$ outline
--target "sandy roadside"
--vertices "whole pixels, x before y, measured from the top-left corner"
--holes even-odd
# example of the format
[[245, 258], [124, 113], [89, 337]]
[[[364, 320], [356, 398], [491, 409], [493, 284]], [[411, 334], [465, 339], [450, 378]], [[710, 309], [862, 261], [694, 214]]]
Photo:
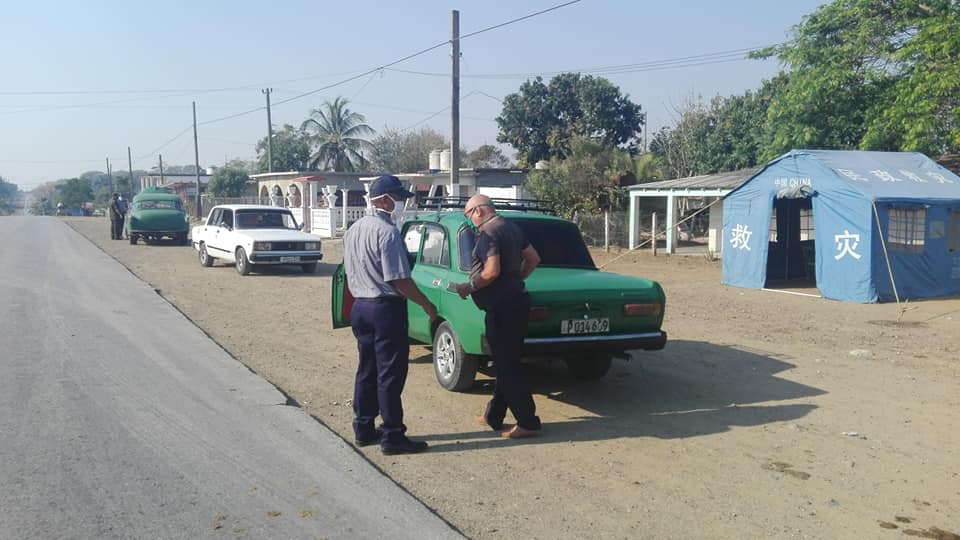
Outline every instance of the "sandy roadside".
[[[471, 423], [489, 395], [489, 381], [482, 379], [469, 394], [448, 393], [435, 384], [428, 349], [416, 346], [404, 399], [410, 433], [432, 443], [425, 455], [384, 457], [373, 447], [359, 452], [466, 534], [476, 538], [894, 538], [905, 534], [942, 539], [960, 531], [960, 329], [960, 299], [916, 302], [898, 325], [896, 305], [857, 305], [720, 286], [719, 263], [696, 257], [656, 257], [641, 252], [619, 258], [607, 269], [657, 279], [667, 291], [669, 344], [663, 352], [635, 354], [632, 362], [617, 362], [607, 378], [588, 385], [569, 379], [561, 365], [534, 368], [535, 396], [546, 431], [542, 438], [523, 442], [503, 440]], [[350, 441], [352, 379], [356, 353], [351, 331], [330, 329], [329, 277], [342, 255], [337, 241], [324, 242], [325, 260], [316, 275], [304, 276], [296, 268], [242, 277], [229, 267], [202, 268], [190, 247], [133, 245], [109, 240], [106, 219], [67, 218], [69, 224], [148, 283], [238, 359], [288, 393], [319, 420]], [[598, 263], [611, 256], [597, 251]]]

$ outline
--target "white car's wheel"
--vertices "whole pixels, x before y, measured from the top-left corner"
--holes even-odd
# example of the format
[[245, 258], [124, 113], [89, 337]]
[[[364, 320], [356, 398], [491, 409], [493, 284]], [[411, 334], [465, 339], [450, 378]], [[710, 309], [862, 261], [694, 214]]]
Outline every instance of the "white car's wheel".
[[207, 267], [211, 267], [214, 263], [214, 258], [209, 255], [206, 249], [205, 244], [201, 243], [199, 247], [198, 254], [199, 261], [202, 266]]
[[244, 276], [249, 274], [251, 269], [250, 267], [251, 265], [248, 259], [244, 248], [240, 247], [241, 248], [237, 248], [236, 255], [236, 259], [235, 265], [237, 270], [239, 274]]

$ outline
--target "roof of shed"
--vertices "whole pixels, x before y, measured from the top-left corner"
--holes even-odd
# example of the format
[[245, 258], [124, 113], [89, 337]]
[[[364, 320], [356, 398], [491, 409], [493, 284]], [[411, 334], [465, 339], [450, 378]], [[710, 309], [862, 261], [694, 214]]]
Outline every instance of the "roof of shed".
[[727, 189], [732, 190], [741, 185], [759, 171], [761, 167], [756, 167], [721, 173], [645, 183], [631, 186], [629, 190], [668, 190], [673, 189], [680, 190], [703, 189]]

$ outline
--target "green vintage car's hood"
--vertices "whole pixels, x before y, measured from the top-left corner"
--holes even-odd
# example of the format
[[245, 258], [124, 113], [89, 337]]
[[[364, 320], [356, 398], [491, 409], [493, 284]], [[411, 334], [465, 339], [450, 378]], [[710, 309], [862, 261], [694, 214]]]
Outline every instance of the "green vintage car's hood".
[[594, 270], [583, 269], [545, 268], [541, 267], [536, 269], [526, 281], [526, 286], [534, 300], [552, 301], [577, 300], [644, 300], [650, 302], [664, 302], [663, 291], [657, 283], [651, 280]]
[[185, 219], [185, 214], [181, 211], [170, 209], [146, 209], [133, 211], [131, 215], [131, 226], [138, 230], [176, 231], [181, 230], [187, 230], [188, 224]]

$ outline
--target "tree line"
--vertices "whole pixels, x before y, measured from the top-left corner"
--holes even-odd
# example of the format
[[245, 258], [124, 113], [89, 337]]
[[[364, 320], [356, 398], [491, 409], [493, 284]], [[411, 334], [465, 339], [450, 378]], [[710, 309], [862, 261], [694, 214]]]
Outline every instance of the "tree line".
[[[757, 166], [795, 148], [915, 151], [935, 156], [960, 151], [960, 1], [903, 2], [899, 0], [833, 0], [803, 18], [786, 42], [751, 54], [756, 59], [778, 58], [784, 68], [778, 75], [741, 94], [709, 99], [693, 96], [674, 108], [672, 123], [650, 135], [649, 152], [640, 146], [640, 136], [647, 128], [643, 109], [606, 78], [567, 72], [546, 81], [539, 77], [522, 83], [517, 92], [506, 96], [499, 116], [497, 141], [516, 150], [515, 164], [495, 145], [485, 144], [473, 150], [457, 149], [466, 167], [528, 167], [528, 187], [535, 197], [553, 199], [563, 215], [623, 206], [625, 200], [623, 187], [632, 183], [715, 173]], [[449, 139], [427, 127], [415, 131], [386, 128], [379, 134], [340, 96], [312, 110], [299, 126], [285, 124], [272, 135], [272, 170], [407, 172], [427, 169], [430, 150], [449, 147]], [[207, 189], [215, 195], [234, 196], [241, 193], [249, 174], [268, 171], [266, 136], [257, 142], [254, 162], [235, 160], [218, 169]], [[90, 181], [96, 199], [103, 198], [102, 182]]]

